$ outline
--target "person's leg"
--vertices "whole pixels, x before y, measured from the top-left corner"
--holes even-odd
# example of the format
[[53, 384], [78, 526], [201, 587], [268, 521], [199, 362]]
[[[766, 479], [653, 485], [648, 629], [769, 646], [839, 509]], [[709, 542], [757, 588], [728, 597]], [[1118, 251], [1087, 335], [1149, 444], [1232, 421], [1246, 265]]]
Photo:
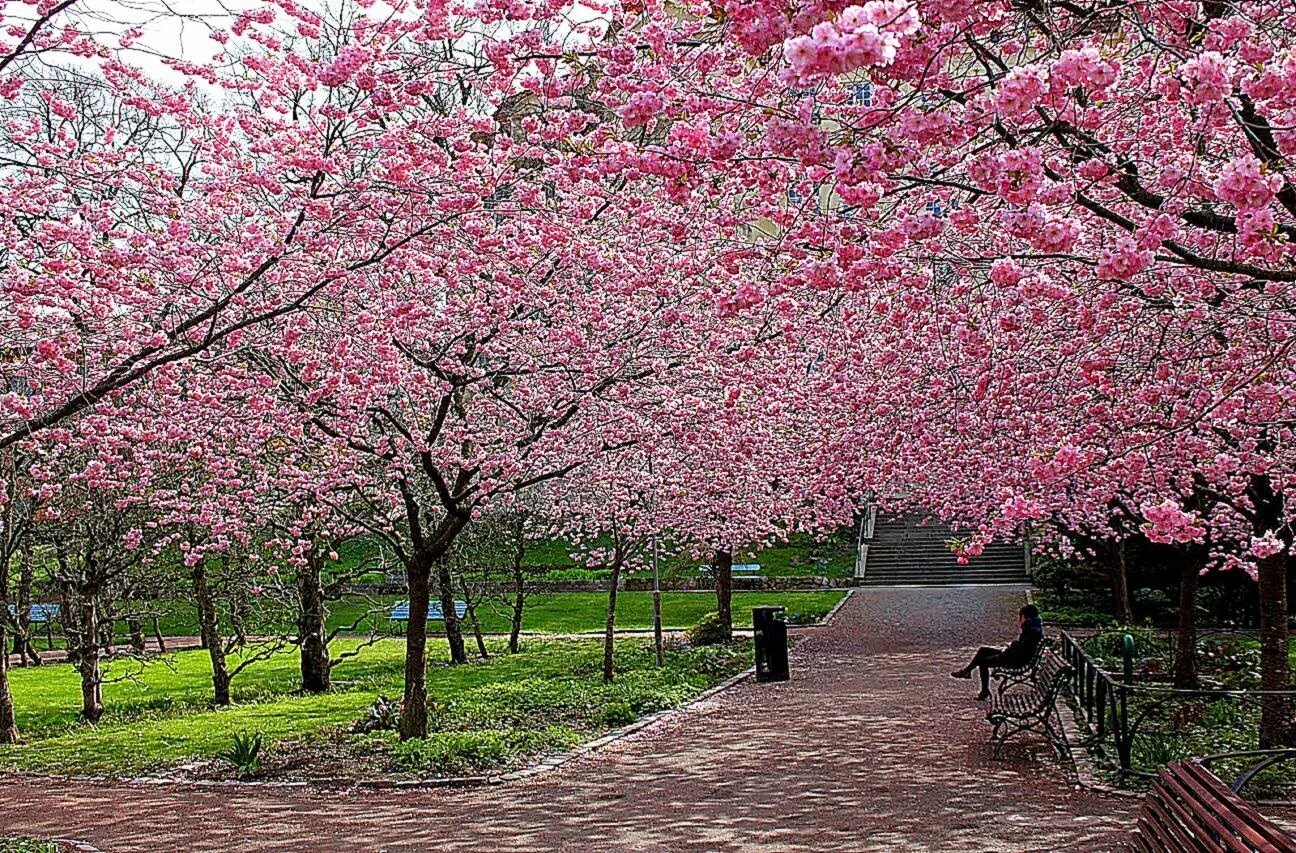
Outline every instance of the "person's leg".
[[971, 672], [981, 666], [985, 660], [999, 654], [1000, 650], [993, 647], [981, 647], [973, 658], [964, 668], [954, 671], [951, 675], [960, 678], [970, 678]]
[[[977, 654], [981, 659], [978, 665], [981, 688], [977, 698], [982, 699], [989, 698], [990, 694], [989, 685], [989, 673], [990, 667], [997, 665], [1000, 650], [990, 649], [991, 653], [983, 656]], [[987, 651], [983, 647], [982, 651]]]

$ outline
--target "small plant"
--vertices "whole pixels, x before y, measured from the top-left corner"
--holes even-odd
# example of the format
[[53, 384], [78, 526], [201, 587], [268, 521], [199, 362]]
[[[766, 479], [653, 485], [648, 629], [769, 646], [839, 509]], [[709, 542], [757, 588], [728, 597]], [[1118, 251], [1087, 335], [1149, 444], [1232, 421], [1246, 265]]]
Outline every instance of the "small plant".
[[717, 612], [710, 612], [702, 617], [698, 622], [685, 633], [689, 642], [697, 646], [721, 644], [728, 641], [730, 636]]
[[399, 726], [402, 708], [401, 703], [384, 695], [380, 695], [353, 726], [351, 731], [357, 734], [368, 733], [378, 731], [389, 731], [396, 730]]
[[261, 754], [264, 738], [263, 732], [249, 733], [240, 731], [233, 736], [232, 748], [217, 754], [217, 758], [226, 762], [234, 767], [236, 775], [239, 779], [249, 779], [259, 775], [261, 767]]
[[602, 722], [609, 727], [620, 727], [634, 722], [637, 716], [633, 708], [629, 702], [624, 700], [614, 700], [605, 705], [602, 712]]

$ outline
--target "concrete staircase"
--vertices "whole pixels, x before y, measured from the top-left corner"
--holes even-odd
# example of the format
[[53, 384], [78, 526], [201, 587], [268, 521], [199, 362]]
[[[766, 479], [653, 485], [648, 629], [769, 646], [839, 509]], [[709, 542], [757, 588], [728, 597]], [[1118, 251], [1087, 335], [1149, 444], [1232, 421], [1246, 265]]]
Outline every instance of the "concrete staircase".
[[960, 564], [945, 542], [957, 536], [948, 527], [936, 522], [920, 525], [918, 516], [888, 517], [879, 515], [874, 523], [873, 536], [869, 541], [864, 586], [912, 585], [933, 586], [975, 584], [1028, 583], [1024, 547], [1020, 544], [994, 542], [980, 556], [969, 558], [968, 564]]

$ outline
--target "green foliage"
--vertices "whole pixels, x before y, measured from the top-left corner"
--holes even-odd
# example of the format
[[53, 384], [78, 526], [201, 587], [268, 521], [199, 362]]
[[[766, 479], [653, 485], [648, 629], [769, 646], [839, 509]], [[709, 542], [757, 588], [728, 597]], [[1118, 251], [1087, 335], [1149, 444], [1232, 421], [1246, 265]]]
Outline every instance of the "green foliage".
[[602, 712], [602, 722], [611, 729], [627, 725], [635, 721], [637, 716], [630, 703], [624, 700], [615, 700], [605, 705]]
[[563, 569], [552, 569], [540, 576], [539, 580], [549, 582], [594, 582], [607, 581], [611, 575], [610, 570], [600, 570], [577, 568], [565, 568]]
[[236, 774], [240, 779], [250, 779], [258, 775], [261, 767], [261, 755], [264, 739], [263, 732], [250, 733], [237, 731], [233, 736], [232, 745], [229, 749], [217, 753], [216, 757], [228, 763], [235, 768]]
[[0, 838], [0, 853], [59, 853], [59, 846], [53, 842], [32, 839], [12, 838]]
[[690, 643], [700, 646], [720, 644], [728, 642], [731, 637], [718, 612], [710, 612], [705, 615], [693, 626], [688, 630], [686, 635]]
[[559, 726], [550, 726], [537, 731], [505, 731], [483, 730], [437, 732], [424, 739], [415, 739], [399, 743], [392, 749], [392, 763], [398, 768], [405, 771], [430, 772], [445, 775], [458, 775], [489, 770], [525, 757], [570, 747], [581, 739], [575, 731]]
[[398, 729], [402, 710], [401, 703], [384, 695], [379, 695], [369, 707], [361, 718], [355, 722], [351, 729], [352, 733], [367, 733], [381, 731], [394, 731]]

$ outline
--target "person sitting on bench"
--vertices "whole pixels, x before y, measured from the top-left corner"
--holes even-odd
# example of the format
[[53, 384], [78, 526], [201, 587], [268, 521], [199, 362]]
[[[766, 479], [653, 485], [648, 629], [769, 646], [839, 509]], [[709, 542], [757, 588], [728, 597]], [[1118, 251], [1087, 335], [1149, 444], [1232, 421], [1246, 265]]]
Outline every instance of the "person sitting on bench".
[[976, 699], [984, 700], [989, 698], [989, 671], [991, 667], [1010, 668], [1026, 666], [1032, 659], [1043, 640], [1043, 622], [1035, 605], [1027, 604], [1019, 610], [1020, 636], [1006, 648], [981, 647], [971, 661], [964, 668], [951, 672], [954, 678], [969, 679], [973, 669], [979, 669], [981, 689]]

